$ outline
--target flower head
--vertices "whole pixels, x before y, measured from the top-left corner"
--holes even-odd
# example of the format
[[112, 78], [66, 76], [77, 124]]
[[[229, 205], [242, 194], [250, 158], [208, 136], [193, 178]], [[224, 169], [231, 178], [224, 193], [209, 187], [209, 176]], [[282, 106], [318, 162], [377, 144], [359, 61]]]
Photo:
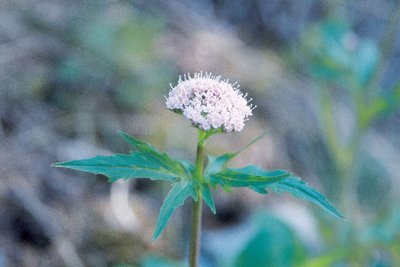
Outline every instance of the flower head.
[[248, 94], [244, 95], [240, 92], [237, 83], [230, 84], [228, 80], [221, 80], [221, 76], [214, 76], [209, 73], [200, 72], [191, 77], [190, 74], [184, 75], [184, 79], [179, 78], [178, 84], [174, 87], [171, 86], [171, 90], [166, 98], [166, 105], [168, 109], [175, 111], [180, 112], [185, 116], [197, 127], [205, 131], [213, 129], [218, 130], [220, 129], [225, 132], [241, 131], [244, 127], [244, 123], [252, 113], [253, 107], [246, 98]]

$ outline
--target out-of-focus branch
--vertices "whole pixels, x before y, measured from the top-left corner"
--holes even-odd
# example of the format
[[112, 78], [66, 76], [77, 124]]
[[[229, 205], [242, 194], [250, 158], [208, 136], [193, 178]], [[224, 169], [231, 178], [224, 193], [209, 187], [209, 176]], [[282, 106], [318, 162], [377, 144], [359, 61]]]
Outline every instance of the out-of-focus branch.
[[79, 257], [77, 252], [71, 241], [63, 234], [60, 225], [56, 217], [47, 206], [43, 204], [32, 190], [30, 185], [21, 177], [17, 175], [13, 175], [13, 179], [7, 179], [7, 185], [10, 196], [16, 204], [28, 212], [37, 223], [45, 230], [57, 252], [60, 256], [66, 266], [71, 267], [84, 267], [83, 263]]

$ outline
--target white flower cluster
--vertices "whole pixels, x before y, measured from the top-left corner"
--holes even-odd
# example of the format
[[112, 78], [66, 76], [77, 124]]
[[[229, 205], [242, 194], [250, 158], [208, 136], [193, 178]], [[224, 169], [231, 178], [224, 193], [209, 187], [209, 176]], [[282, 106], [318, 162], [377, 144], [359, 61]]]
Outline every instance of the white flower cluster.
[[203, 130], [207, 131], [211, 129], [221, 129], [225, 132], [241, 131], [244, 127], [244, 123], [252, 113], [253, 106], [248, 104], [247, 95], [243, 95], [236, 84], [230, 84], [228, 80], [221, 80], [221, 76], [213, 76], [209, 73], [195, 73], [193, 78], [190, 74], [184, 75], [183, 81], [180, 76], [178, 83], [174, 88], [171, 84], [171, 90], [166, 98], [166, 105], [168, 109], [178, 112], [182, 112], [188, 119], [192, 121], [193, 125]]

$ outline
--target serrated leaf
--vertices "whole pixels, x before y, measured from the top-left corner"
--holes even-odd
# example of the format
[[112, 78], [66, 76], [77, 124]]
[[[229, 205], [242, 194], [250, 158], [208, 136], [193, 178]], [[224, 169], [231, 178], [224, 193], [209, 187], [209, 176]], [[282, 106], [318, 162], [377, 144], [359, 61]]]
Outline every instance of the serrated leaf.
[[269, 188], [279, 193], [283, 192], [287, 192], [298, 198], [309, 201], [319, 206], [330, 213], [339, 218], [344, 219], [344, 217], [323, 195], [308, 185], [298, 177], [290, 177], [281, 180], [277, 182], [266, 186], [266, 191]]
[[181, 181], [183, 182], [174, 183], [172, 188], [165, 199], [160, 210], [160, 212], [153, 237], [155, 241], [165, 228], [171, 216], [177, 207], [183, 205], [185, 201], [188, 197], [192, 197], [196, 201], [198, 200], [198, 196], [196, 188], [196, 184], [192, 181]]
[[61, 167], [103, 175], [107, 176], [111, 182], [113, 182], [119, 179], [138, 178], [149, 178], [155, 180], [161, 180], [174, 181], [178, 178], [180, 174], [175, 173], [171, 170], [165, 169], [161, 166], [138, 153], [133, 153], [129, 154], [120, 154], [109, 156], [97, 156], [93, 158], [56, 163], [51, 166], [56, 167]]
[[234, 153], [226, 153], [216, 157], [209, 155], [208, 156], [208, 162], [207, 167], [206, 167], [204, 172], [205, 174], [205, 176], [207, 176], [212, 173], [216, 173], [216, 172], [220, 171], [226, 167], [227, 162], [233, 158], [238, 154]]
[[256, 192], [261, 194], [265, 194], [265, 195], [269, 193], [264, 187], [250, 186], [249, 188]]
[[181, 177], [190, 177], [190, 173], [181, 162], [172, 158], [166, 153], [162, 153], [150, 144], [147, 143], [135, 137], [121, 131], [117, 131], [126, 141], [140, 152], [140, 154], [144, 155], [146, 158], [151, 159], [165, 169], [169, 170], [173, 170], [174, 172], [179, 173]]
[[225, 168], [228, 162], [250, 147], [264, 137], [267, 133], [268, 132], [264, 132], [264, 133], [260, 135], [254, 139], [249, 143], [236, 152], [232, 153], [226, 153], [216, 157], [208, 155], [208, 163], [206, 168], [204, 172], [206, 176], [212, 173], [214, 173], [220, 171]]
[[121, 132], [120, 134], [124, 137], [124, 139], [138, 150], [129, 154], [117, 154], [110, 156], [97, 156], [93, 158], [56, 163], [51, 166], [56, 167], [61, 167], [83, 171], [107, 176], [111, 182], [113, 182], [119, 179], [138, 178], [149, 178], [153, 180], [160, 180], [175, 181], [180, 178], [189, 180], [191, 176], [190, 171], [181, 161], [171, 158], [168, 154], [159, 152], [157, 149], [146, 143], [136, 138]]
[[201, 187], [202, 194], [204, 201], [209, 207], [213, 213], [213, 214], [217, 214], [216, 213], [215, 203], [213, 198], [212, 193], [208, 184], [203, 184]]
[[186, 169], [188, 172], [192, 174], [194, 172], [195, 168], [195, 166], [190, 162], [185, 160], [177, 159]]
[[209, 174], [208, 178], [212, 184], [218, 184], [223, 186], [236, 187], [252, 187], [250, 186], [262, 187], [281, 180], [292, 175], [290, 174], [292, 173], [282, 170], [267, 171], [255, 166], [251, 165], [243, 168], [237, 169], [225, 169], [221, 171], [215, 173]]
[[[225, 185], [221, 185], [220, 183], [221, 188], [225, 191], [223, 192], [230, 193], [232, 192], [232, 187]], [[216, 189], [216, 185], [215, 183], [215, 187]]]

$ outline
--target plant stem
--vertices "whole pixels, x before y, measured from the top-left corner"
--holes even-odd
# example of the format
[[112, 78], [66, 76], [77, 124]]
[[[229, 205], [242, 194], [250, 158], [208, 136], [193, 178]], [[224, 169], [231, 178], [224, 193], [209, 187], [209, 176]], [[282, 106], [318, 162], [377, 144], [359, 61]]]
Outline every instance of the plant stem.
[[198, 139], [196, 155], [196, 161], [195, 178], [197, 181], [202, 182], [203, 180], [203, 173], [204, 153], [204, 146], [205, 140], [207, 137], [205, 132], [201, 130], [199, 130], [198, 135]]
[[192, 216], [192, 228], [190, 245], [190, 249], [189, 266], [192, 267], [197, 267], [199, 262], [200, 239], [201, 233], [201, 227], [202, 205], [202, 198], [203, 197], [199, 196], [199, 199], [193, 203]]
[[[197, 267], [199, 262], [199, 257], [201, 234], [201, 228], [202, 206], [202, 195], [200, 190], [198, 193], [198, 200], [193, 203], [192, 214], [192, 226], [190, 246], [189, 263], [189, 267]], [[196, 161], [195, 178], [198, 182], [202, 183], [204, 178], [203, 177], [204, 153], [204, 143], [207, 136], [204, 131], [199, 130], [196, 157]]]

